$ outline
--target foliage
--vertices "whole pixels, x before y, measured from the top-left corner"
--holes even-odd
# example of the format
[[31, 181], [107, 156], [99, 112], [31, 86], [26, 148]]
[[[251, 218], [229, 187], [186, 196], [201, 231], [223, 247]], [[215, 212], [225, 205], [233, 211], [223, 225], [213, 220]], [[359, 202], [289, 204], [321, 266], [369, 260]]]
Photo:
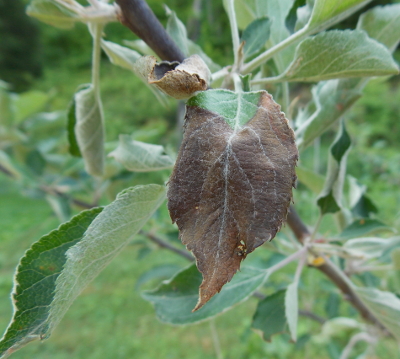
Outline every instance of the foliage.
[[[347, 171], [347, 162], [352, 152], [352, 131], [358, 120], [345, 113], [360, 97], [371, 77], [396, 75], [399, 69], [391, 54], [399, 43], [400, 5], [373, 8], [359, 17], [356, 30], [326, 30], [364, 7], [369, 2], [359, 0], [306, 2], [287, 0], [279, 4], [266, 0], [262, 8], [259, 1], [223, 0], [229, 21], [233, 47], [233, 65], [222, 68], [188, 37], [188, 30], [172, 10], [166, 10], [166, 30], [186, 56], [196, 54], [196, 62], [166, 63], [148, 55], [158, 51], [139, 41], [120, 44], [104, 39], [104, 30], [117, 21], [116, 8], [105, 2], [91, 1], [93, 8], [72, 1], [54, 0], [31, 0], [27, 12], [47, 24], [67, 29], [84, 22], [93, 41], [91, 82], [84, 84], [76, 90], [68, 112], [41, 112], [52, 99], [52, 94], [36, 91], [19, 94], [11, 93], [4, 82], [0, 89], [0, 170], [19, 184], [26, 193], [46, 199], [63, 224], [34, 243], [20, 261], [14, 283], [14, 317], [0, 344], [0, 357], [6, 357], [31, 340], [48, 338], [77, 296], [135, 236], [145, 243], [144, 253], [150, 241], [192, 260], [176, 241], [177, 229], [170, 222], [163, 204], [166, 192], [164, 185], [176, 156], [171, 143], [163, 142], [164, 146], [140, 141], [140, 136], [151, 138], [145, 129], [119, 136], [119, 142], [106, 142], [105, 127], [113, 127], [103, 103], [100, 71], [102, 49], [112, 63], [136, 75], [164, 106], [172, 102], [164, 93], [180, 98], [188, 96], [184, 138], [169, 185], [168, 200], [172, 219], [177, 222], [182, 240], [195, 255], [197, 265], [181, 269], [166, 282], [142, 293], [143, 298], [153, 303], [158, 319], [171, 324], [190, 324], [210, 319], [255, 295], [259, 300], [251, 324], [268, 342], [272, 335], [286, 331], [292, 340], [326, 343], [331, 356], [340, 349], [342, 358], [348, 358], [357, 342], [366, 342], [365, 352], [379, 352], [378, 340], [398, 340], [400, 336], [399, 315], [398, 254], [399, 238], [393, 235], [394, 229], [376, 217], [378, 209], [367, 194], [367, 189]], [[313, 221], [311, 234], [292, 209], [287, 220], [295, 236], [286, 229], [276, 239], [250, 254], [256, 247], [273, 238], [284, 219], [292, 196], [293, 172], [297, 156], [294, 140], [300, 151], [299, 190], [295, 197], [308, 196], [319, 206], [319, 219]], [[308, 282], [306, 264], [326, 274], [330, 280], [317, 279], [328, 297], [324, 306], [328, 321], [306, 311], [307, 315], [324, 324], [320, 334], [312, 337], [312, 332], [297, 333], [307, 296], [317, 285]], [[326, 176], [309, 168], [308, 154], [322, 136], [332, 142], [326, 149]], [[314, 82], [309, 103], [302, 107], [291, 98], [292, 82]], [[341, 318], [339, 289], [348, 297], [362, 318]], [[392, 123], [392, 110], [382, 114], [383, 121], [370, 128], [373, 144], [387, 131], [378, 132]], [[286, 277], [278, 284], [269, 278], [274, 273], [280, 274], [285, 266]], [[148, 271], [148, 278], [161, 278], [168, 269]], [[269, 90], [287, 115], [287, 121], [265, 89]], [[199, 80], [201, 87], [192, 89], [187, 82]], [[199, 284], [201, 298], [192, 314]], [[295, 261], [299, 262], [294, 273], [286, 266]], [[89, 209], [71, 217], [77, 207]], [[201, 91], [211, 85], [226, 89]], [[397, 146], [389, 133], [386, 144]], [[330, 128], [337, 134], [334, 140], [328, 136]], [[210, 290], [205, 283], [211, 278], [214, 282]], [[348, 333], [346, 338], [335, 340], [343, 332]], [[235, 274], [243, 258], [245, 266]], [[177, 84], [187, 92], [176, 92]], [[107, 96], [118, 102], [111, 91]], [[69, 132], [60, 129], [63, 122]], [[316, 212], [315, 203], [309, 207]]]

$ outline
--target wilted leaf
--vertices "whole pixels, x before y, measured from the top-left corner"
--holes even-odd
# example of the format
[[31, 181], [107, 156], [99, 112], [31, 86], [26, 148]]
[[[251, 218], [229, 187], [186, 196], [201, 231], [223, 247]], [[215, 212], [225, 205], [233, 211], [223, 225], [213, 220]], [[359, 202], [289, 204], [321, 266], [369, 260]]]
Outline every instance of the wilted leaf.
[[54, 298], [54, 293], [56, 286], [56, 280], [62, 271], [67, 258], [64, 253], [82, 238], [86, 229], [97, 215], [101, 212], [102, 208], [96, 208], [89, 211], [85, 211], [74, 217], [68, 222], [63, 224], [57, 229], [44, 236], [29, 249], [21, 260], [17, 270], [12, 298], [14, 303], [14, 317], [0, 343], [0, 358], [5, 358], [12, 353], [31, 341], [39, 339], [47, 334], [46, 321], [49, 315], [50, 306]]
[[64, 29], [69, 29], [73, 27], [75, 22], [79, 20], [76, 14], [60, 3], [53, 0], [34, 0], [27, 6], [27, 15], [34, 17], [43, 22], [56, 27]]
[[378, 290], [374, 288], [367, 288], [353, 287], [354, 290], [363, 303], [397, 340], [400, 340], [400, 299], [395, 294]]
[[264, 341], [271, 341], [271, 336], [278, 333], [282, 333], [285, 329], [286, 325], [285, 308], [285, 298], [286, 290], [281, 290], [267, 297], [259, 302], [258, 306], [253, 318], [252, 328], [257, 329], [262, 331]]
[[88, 173], [95, 176], [99, 176], [103, 174], [104, 168], [104, 124], [102, 107], [102, 103], [92, 84], [88, 86], [76, 92], [74, 97], [75, 107], [75, 115], [76, 119], [75, 132], [77, 142], [81, 153], [85, 163], [85, 168]]
[[148, 144], [143, 142], [132, 140], [129, 135], [119, 135], [119, 144], [117, 148], [109, 154], [109, 157], [113, 157], [130, 171], [143, 172], [156, 171], [164, 169], [172, 168], [174, 164], [174, 160], [169, 156], [164, 153], [164, 148], [159, 145]]
[[205, 320], [221, 313], [229, 309], [236, 304], [245, 300], [265, 281], [268, 276], [268, 271], [244, 266], [230, 282], [200, 310], [193, 313], [192, 310], [198, 300], [198, 288], [202, 281], [202, 277], [194, 264], [181, 271], [168, 281], [162, 283], [159, 287], [154, 290], [143, 292], [142, 296], [147, 300], [153, 303], [158, 317], [162, 322], [181, 325], [194, 323]]
[[141, 74], [142, 77], [147, 79], [148, 83], [153, 85], [163, 92], [177, 99], [185, 99], [189, 98], [199, 91], [205, 91], [208, 87], [211, 78], [211, 74], [207, 66], [201, 58], [197, 55], [192, 55], [181, 63], [177, 62], [168, 62], [164, 61], [160, 63], [156, 63], [156, 58], [152, 56], [147, 56], [140, 59], [136, 62], [135, 67]]
[[199, 94], [188, 101], [185, 123], [185, 133], [176, 164], [169, 183], [168, 196], [168, 206], [172, 220], [178, 224], [182, 241], [196, 257], [198, 267], [203, 276], [199, 301], [195, 309], [199, 309], [229, 281], [239, 268], [241, 261], [256, 248], [275, 236], [286, 216], [292, 196], [292, 188], [296, 178], [294, 169], [298, 156], [292, 131], [279, 107], [266, 91], [243, 93], [235, 93], [225, 90], [208, 90]]
[[245, 42], [244, 49], [244, 53], [245, 57], [249, 57], [255, 54], [263, 48], [269, 38], [270, 34], [271, 21], [267, 17], [263, 17], [253, 21], [243, 32], [241, 40]]
[[364, 31], [354, 30], [346, 30], [344, 31], [335, 30], [324, 32], [313, 37], [307, 39], [300, 43], [296, 50], [293, 62], [280, 77], [284, 81], [319, 81], [337, 78], [362, 77], [394, 75], [398, 73], [398, 68], [396, 64], [393, 60], [389, 51], [383, 45], [368, 37]]

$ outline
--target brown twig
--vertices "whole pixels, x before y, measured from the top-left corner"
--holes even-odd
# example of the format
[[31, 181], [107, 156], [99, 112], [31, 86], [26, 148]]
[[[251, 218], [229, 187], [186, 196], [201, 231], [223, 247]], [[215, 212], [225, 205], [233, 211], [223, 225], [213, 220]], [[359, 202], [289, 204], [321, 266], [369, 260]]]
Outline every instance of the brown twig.
[[144, 0], [115, 0], [121, 9], [121, 13], [119, 17], [120, 22], [147, 43], [150, 47], [162, 60], [183, 62], [185, 56], [165, 30], [157, 18]]
[[[159, 55], [162, 60], [175, 61], [182, 62], [184, 58], [183, 54], [174, 43], [153, 13], [144, 0], [116, 0], [122, 11], [120, 20], [123, 24], [131, 29], [134, 33], [140, 37]], [[316, 268], [326, 275], [342, 292], [347, 300], [354, 306], [364, 319], [376, 325], [382, 329], [386, 330], [383, 326], [361, 301], [350, 286], [343, 280], [329, 261], [326, 261], [326, 263]], [[292, 205], [287, 217], [287, 222], [299, 242], [303, 243], [305, 239], [310, 236], [310, 232], [295, 210]], [[181, 251], [172, 246], [174, 252]], [[163, 247], [166, 248], [165, 244], [163, 241]]]
[[152, 241], [162, 248], [168, 249], [169, 250], [189, 260], [190, 261], [194, 261], [194, 259], [192, 255], [188, 252], [175, 247], [167, 242], [152, 234], [147, 232], [141, 231], [139, 233], [145, 236]]

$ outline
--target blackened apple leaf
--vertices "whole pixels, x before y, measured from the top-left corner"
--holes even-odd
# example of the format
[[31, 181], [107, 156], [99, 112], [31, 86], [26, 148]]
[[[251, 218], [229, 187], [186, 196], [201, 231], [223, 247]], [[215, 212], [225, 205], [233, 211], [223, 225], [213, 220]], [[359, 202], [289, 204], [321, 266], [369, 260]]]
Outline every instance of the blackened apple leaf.
[[189, 100], [187, 106], [184, 137], [169, 184], [168, 193], [168, 206], [172, 220], [178, 225], [182, 242], [195, 255], [198, 268], [203, 276], [198, 302], [194, 310], [199, 309], [229, 281], [239, 268], [242, 260], [256, 248], [274, 237], [285, 219], [292, 196], [292, 189], [296, 178], [294, 169], [298, 156], [293, 132], [280, 108], [266, 91], [237, 93], [226, 90], [209, 90], [200, 93]]

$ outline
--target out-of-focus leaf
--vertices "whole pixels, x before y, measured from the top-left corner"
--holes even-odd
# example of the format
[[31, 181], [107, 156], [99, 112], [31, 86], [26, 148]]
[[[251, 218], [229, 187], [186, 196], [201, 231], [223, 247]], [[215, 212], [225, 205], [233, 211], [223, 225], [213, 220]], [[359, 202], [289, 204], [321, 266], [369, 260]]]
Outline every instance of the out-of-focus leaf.
[[269, 39], [271, 23], [270, 19], [266, 17], [262, 17], [255, 20], [244, 30], [242, 36], [241, 41], [245, 41], [244, 50], [244, 54], [245, 58], [249, 57], [255, 54], [261, 50]]
[[296, 169], [296, 173], [298, 181], [299, 181], [315, 193], [318, 194], [321, 192], [324, 186], [324, 177], [315, 172], [305, 168], [299, 165]]
[[393, 266], [395, 270], [400, 271], [400, 248], [394, 248], [391, 252], [391, 257]]
[[398, 67], [392, 58], [390, 53], [383, 45], [368, 37], [364, 31], [354, 30], [346, 30], [344, 31], [334, 30], [332, 31], [324, 32], [313, 37], [306, 39], [300, 43], [296, 50], [293, 62], [280, 77], [284, 81], [319, 81], [337, 78], [383, 76], [398, 74]]
[[75, 107], [75, 115], [76, 119], [75, 132], [77, 142], [81, 153], [85, 163], [85, 169], [90, 175], [97, 176], [102, 176], [104, 169], [104, 123], [102, 105], [101, 100], [93, 85], [89, 84], [76, 92], [74, 97]]
[[344, 121], [341, 126], [341, 130], [330, 149], [330, 154], [328, 162], [328, 169], [326, 178], [324, 188], [318, 198], [317, 203], [323, 215], [327, 213], [334, 213], [340, 210], [342, 204], [341, 202], [346, 169], [346, 158], [351, 145], [351, 140], [345, 128]]
[[102, 48], [105, 52], [113, 64], [129, 70], [133, 71], [133, 66], [135, 63], [141, 56], [139, 53], [133, 50], [115, 43], [108, 41], [102, 40], [101, 42]]
[[306, 0], [295, 0], [292, 7], [289, 12], [285, 20], [285, 24], [290, 33], [296, 32], [295, 31], [295, 26], [298, 18], [297, 17], [297, 12], [299, 8], [305, 6], [306, 4]]
[[15, 110], [15, 117], [14, 117], [16, 124], [24, 120], [30, 116], [42, 110], [43, 108], [49, 100], [49, 95], [40, 91], [34, 90], [32, 91], [25, 92], [21, 94], [13, 96], [13, 106]]
[[187, 56], [195, 55], [195, 54], [199, 55], [204, 62], [207, 66], [212, 72], [218, 71], [221, 67], [213, 62], [211, 58], [206, 55], [199, 45], [192, 41], [188, 38], [187, 33], [185, 26], [177, 16], [175, 12], [167, 8], [167, 15], [169, 16], [166, 29], [169, 34], [173, 39], [176, 43], [182, 52]]
[[186, 28], [182, 22], [178, 18], [175, 12], [170, 10], [167, 6], [165, 6], [168, 18], [166, 29], [168, 33], [174, 41], [178, 46], [185, 56], [189, 56], [189, 52], [187, 44], [187, 37], [188, 39]]
[[155, 53], [143, 40], [139, 39], [137, 40], [123, 40], [123, 43], [133, 49], [139, 52], [140, 54], [148, 56], [157, 56]]
[[35, 175], [40, 176], [43, 174], [46, 165], [46, 161], [40, 151], [36, 149], [34, 149], [27, 153], [25, 163], [26, 161], [26, 164], [29, 168]]
[[273, 334], [282, 333], [285, 329], [287, 323], [285, 313], [285, 298], [286, 290], [281, 290], [267, 297], [259, 302], [257, 309], [254, 315], [252, 324], [252, 328], [256, 329], [261, 330], [263, 337], [264, 341], [270, 341]]
[[367, 32], [369, 37], [373, 38], [385, 45], [392, 52], [395, 50], [400, 40], [400, 4], [390, 4], [382, 7], [378, 6], [362, 14], [359, 19], [357, 26], [357, 29], [363, 30]]
[[163, 322], [174, 324], [190, 324], [205, 320], [223, 312], [227, 310], [236, 304], [245, 300], [265, 281], [268, 276], [268, 272], [264, 270], [248, 267], [243, 267], [234, 277], [231, 282], [225, 285], [222, 289], [220, 293], [215, 295], [206, 305], [196, 312], [192, 312], [192, 310], [198, 300], [198, 288], [202, 281], [202, 276], [198, 271], [195, 265], [191, 266], [181, 271], [168, 281], [163, 283], [155, 290], [143, 292], [142, 296], [147, 300], [153, 303], [158, 318]]
[[363, 303], [397, 340], [400, 340], [400, 299], [393, 293], [383, 291], [373, 288], [367, 288], [353, 287], [354, 290]]
[[251, 74], [249, 74], [242, 76], [241, 74], [240, 77], [242, 85], [242, 90], [245, 92], [250, 92], [251, 90], [251, 83], [250, 85]]
[[288, 325], [291, 337], [291, 338], [295, 343], [297, 340], [297, 333], [298, 311], [298, 281], [294, 281], [294, 282], [290, 284], [287, 288], [285, 295], [285, 315]]
[[342, 20], [346, 18], [367, 4], [370, 0], [343, 0], [339, 1], [335, 0], [315, 0], [311, 17], [309, 21], [308, 26], [314, 32], [320, 31], [329, 27]]
[[0, 150], [0, 165], [2, 168], [2, 170], [4, 170], [12, 177], [17, 180], [19, 180], [22, 178], [22, 174], [16, 167], [13, 163], [13, 161], [6, 152]]
[[65, 29], [72, 29], [76, 21], [80, 21], [76, 14], [66, 7], [60, 3], [53, 0], [34, 0], [27, 6], [27, 15], [34, 17], [43, 22], [58, 28]]
[[54, 195], [46, 194], [46, 197], [45, 197], [47, 201], [50, 205], [52, 209], [61, 222], [65, 222], [71, 218], [71, 209], [70, 204], [68, 199], [63, 197]]
[[82, 157], [76, 137], [75, 131], [76, 119], [76, 110], [75, 99], [73, 99], [70, 104], [67, 113], [67, 130], [69, 146], [69, 153], [73, 156], [78, 157]]
[[333, 338], [342, 337], [348, 338], [353, 333], [364, 329], [364, 325], [360, 323], [354, 319], [345, 317], [337, 317], [329, 320], [324, 323], [322, 327], [321, 333], [315, 338], [317, 342], [324, 343], [331, 342]]
[[235, 0], [234, 3], [236, 17], [239, 29], [243, 30], [253, 21], [258, 17], [261, 16], [257, 10], [257, 7], [256, 0]]
[[187, 104], [184, 139], [168, 187], [168, 206], [172, 220], [178, 224], [182, 241], [197, 259], [198, 268], [202, 272], [204, 280], [200, 288], [200, 297], [197, 309], [203, 305], [227, 283], [237, 271], [246, 255], [275, 236], [285, 217], [290, 203], [295, 177], [294, 168], [298, 154], [294, 142], [293, 133], [279, 107], [265, 91], [237, 93], [225, 90], [209, 90], [200, 93], [189, 100]]
[[117, 161], [121, 163], [124, 167], [131, 171], [140, 172], [145, 172], [156, 171], [164, 169], [172, 168], [174, 164], [174, 160], [169, 156], [165, 154], [163, 146], [150, 144], [133, 140], [129, 135], [119, 135], [119, 144], [117, 148], [108, 155]]
[[21, 260], [16, 272], [15, 285], [12, 296], [14, 307], [13, 319], [0, 342], [0, 358], [5, 358], [31, 341], [39, 339], [49, 334], [47, 324], [51, 303], [53, 302], [57, 279], [62, 271], [67, 258], [65, 254], [68, 249], [82, 239], [86, 230], [95, 217], [101, 212], [102, 208], [97, 208], [82, 212], [68, 222], [63, 224], [57, 229], [44, 236], [29, 249]]
[[360, 238], [351, 239], [345, 242], [343, 249], [349, 253], [362, 259], [368, 259], [380, 257], [383, 253], [386, 248], [390, 245], [390, 240], [376, 237], [366, 237]]
[[377, 213], [378, 209], [369, 197], [365, 195], [367, 188], [365, 185], [361, 185], [357, 180], [351, 176], [348, 176], [349, 180], [349, 205], [351, 209], [352, 213], [356, 218], [358, 217], [365, 218], [369, 217], [371, 213]]
[[344, 79], [342, 80], [332, 80], [320, 83], [312, 88], [313, 100], [316, 106], [316, 110], [296, 131], [297, 143], [302, 150], [307, 147], [343, 115], [361, 96], [361, 90], [355, 86], [360, 82], [356, 79]]
[[150, 281], [156, 279], [161, 279], [165, 280], [171, 277], [175, 274], [180, 270], [180, 267], [174, 264], [166, 264], [158, 266], [157, 266], [142, 274], [138, 279], [135, 285], [135, 289], [139, 289], [143, 284], [145, 284]]
[[392, 229], [385, 224], [378, 220], [365, 218], [366, 219], [360, 219], [355, 221], [343, 230], [339, 237], [344, 239], [345, 238], [355, 238], [360, 237], [376, 232], [385, 230], [386, 231], [392, 231]]

